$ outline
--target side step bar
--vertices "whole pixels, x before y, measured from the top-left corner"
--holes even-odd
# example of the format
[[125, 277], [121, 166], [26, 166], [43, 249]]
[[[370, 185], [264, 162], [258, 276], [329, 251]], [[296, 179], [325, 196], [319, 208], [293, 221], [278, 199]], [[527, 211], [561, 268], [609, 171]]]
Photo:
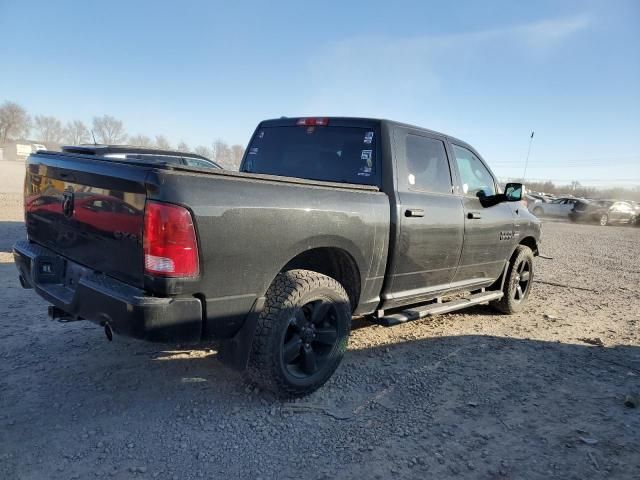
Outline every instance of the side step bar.
[[501, 299], [505, 294], [501, 291], [483, 291], [472, 295], [463, 299], [459, 299], [441, 303], [432, 303], [404, 310], [398, 313], [382, 316], [375, 321], [384, 326], [391, 326], [426, 317], [427, 316], [447, 313], [471, 306], [489, 302], [490, 301]]

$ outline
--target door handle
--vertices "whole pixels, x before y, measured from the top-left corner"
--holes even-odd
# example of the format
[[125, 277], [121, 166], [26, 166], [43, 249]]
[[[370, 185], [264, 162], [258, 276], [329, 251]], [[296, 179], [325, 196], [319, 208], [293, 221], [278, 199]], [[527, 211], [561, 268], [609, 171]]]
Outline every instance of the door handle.
[[481, 219], [481, 214], [478, 212], [470, 212], [467, 214], [467, 218], [470, 219]]
[[405, 210], [405, 216], [408, 217], [424, 217], [424, 211], [423, 209], [413, 208], [409, 208]]

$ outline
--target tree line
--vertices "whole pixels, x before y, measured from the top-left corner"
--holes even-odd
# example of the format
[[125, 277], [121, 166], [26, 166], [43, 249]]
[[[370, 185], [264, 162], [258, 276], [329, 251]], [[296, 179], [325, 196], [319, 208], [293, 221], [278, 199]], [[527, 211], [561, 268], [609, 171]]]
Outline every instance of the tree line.
[[238, 170], [244, 151], [244, 146], [235, 144], [230, 146], [221, 139], [215, 140], [210, 146], [202, 145], [191, 147], [182, 140], [175, 147], [165, 135], [157, 135], [152, 137], [142, 134], [129, 135], [122, 121], [109, 115], [105, 115], [93, 117], [90, 128], [83, 120], [74, 120], [64, 123], [54, 116], [42, 115], [30, 116], [24, 107], [12, 101], [5, 101], [0, 107], [0, 147], [10, 141], [29, 138], [31, 135], [37, 142], [72, 145], [91, 143], [95, 142], [108, 145], [120, 144], [169, 150], [175, 149], [185, 152], [192, 152], [213, 160], [225, 168]]

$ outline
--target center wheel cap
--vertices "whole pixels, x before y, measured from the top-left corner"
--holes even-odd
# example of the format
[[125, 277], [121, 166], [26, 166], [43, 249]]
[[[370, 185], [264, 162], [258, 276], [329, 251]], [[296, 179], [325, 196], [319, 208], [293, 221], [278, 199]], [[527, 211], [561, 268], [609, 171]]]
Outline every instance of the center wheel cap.
[[308, 343], [312, 342], [315, 336], [315, 329], [312, 327], [306, 327], [301, 333], [301, 337], [304, 342], [304, 343]]

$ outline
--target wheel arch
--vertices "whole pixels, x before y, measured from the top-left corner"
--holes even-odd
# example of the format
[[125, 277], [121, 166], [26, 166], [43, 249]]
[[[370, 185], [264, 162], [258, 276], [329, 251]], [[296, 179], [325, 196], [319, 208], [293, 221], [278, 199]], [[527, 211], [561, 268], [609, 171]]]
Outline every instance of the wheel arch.
[[[532, 236], [527, 236], [520, 240], [520, 241], [518, 245], [523, 245], [529, 247], [533, 252], [535, 257], [539, 255], [538, 243], [534, 237]], [[516, 249], [517, 245], [513, 250], [512, 254], [510, 258], [514, 256]]]
[[278, 273], [295, 269], [301, 269], [314, 271], [332, 278], [341, 284], [347, 293], [353, 311], [357, 306], [360, 298], [361, 290], [361, 276], [357, 263], [351, 254], [345, 250], [339, 247], [316, 247], [299, 253], [285, 264]]

